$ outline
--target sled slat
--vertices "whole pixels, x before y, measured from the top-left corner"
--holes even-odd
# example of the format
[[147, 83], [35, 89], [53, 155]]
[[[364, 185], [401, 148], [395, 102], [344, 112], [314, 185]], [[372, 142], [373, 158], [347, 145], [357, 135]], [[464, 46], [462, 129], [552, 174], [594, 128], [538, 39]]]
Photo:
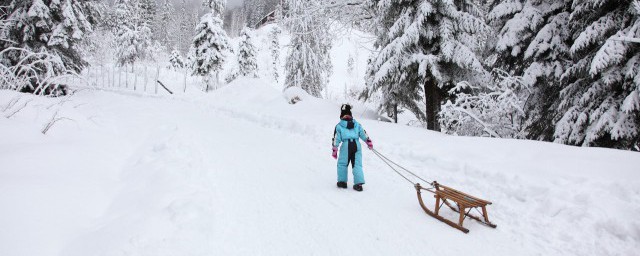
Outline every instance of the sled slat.
[[493, 203], [489, 201], [488, 201], [472, 196], [465, 193], [449, 187], [442, 185], [438, 184], [439, 186], [440, 187], [445, 189], [448, 190], [456, 192], [466, 196], [475, 200], [481, 202], [485, 204], [491, 205]]

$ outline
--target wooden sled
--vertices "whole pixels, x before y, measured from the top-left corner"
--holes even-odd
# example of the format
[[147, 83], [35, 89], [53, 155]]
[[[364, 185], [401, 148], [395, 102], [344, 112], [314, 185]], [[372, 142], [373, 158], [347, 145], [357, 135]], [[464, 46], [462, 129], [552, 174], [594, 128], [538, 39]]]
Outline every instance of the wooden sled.
[[[469, 233], [469, 230], [463, 227], [463, 222], [467, 216], [485, 225], [494, 228], [498, 226], [489, 221], [486, 206], [492, 204], [491, 202], [471, 196], [467, 194], [443, 185], [439, 185], [435, 180], [433, 183], [435, 190], [423, 187], [418, 183], [414, 184], [416, 189], [419, 202], [424, 211], [429, 215], [465, 233]], [[439, 215], [439, 211], [443, 204], [445, 204], [454, 211], [459, 213], [459, 217], [458, 224]], [[436, 200], [435, 205], [435, 211], [432, 211], [427, 208], [423, 201], [421, 193], [422, 189], [433, 193]], [[480, 207], [482, 211], [482, 218], [470, 214], [472, 210]], [[456, 205], [455, 207], [448, 201], [453, 201]]]

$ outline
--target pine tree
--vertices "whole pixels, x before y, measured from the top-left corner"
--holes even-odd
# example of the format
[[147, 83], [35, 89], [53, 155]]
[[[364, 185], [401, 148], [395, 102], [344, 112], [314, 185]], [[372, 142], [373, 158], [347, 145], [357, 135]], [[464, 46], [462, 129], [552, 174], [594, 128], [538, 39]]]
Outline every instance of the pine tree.
[[246, 24], [243, 24], [243, 26], [252, 27], [255, 25], [256, 19], [255, 15], [256, 11], [256, 1], [254, 0], [245, 0], [247, 1], [243, 1], [243, 11], [246, 16]]
[[286, 22], [291, 35], [291, 47], [289, 51], [285, 66], [286, 72], [285, 87], [300, 87], [312, 96], [320, 97], [322, 91], [325, 87], [332, 68], [329, 52], [331, 45], [331, 37], [329, 33], [328, 25], [321, 12], [317, 11], [318, 4], [316, 1], [304, 0], [288, 0], [290, 8], [289, 17]]
[[[448, 88], [460, 81], [474, 81], [485, 72], [477, 54], [484, 46], [481, 35], [487, 32], [488, 28], [482, 20], [463, 10], [452, 1], [426, 0], [420, 1], [384, 0], [368, 0], [367, 6], [374, 15], [377, 39], [375, 45], [378, 51], [370, 60], [367, 73], [367, 88], [362, 95], [363, 98], [375, 97], [376, 92], [381, 94], [380, 110], [394, 114], [399, 107], [407, 108], [421, 120], [425, 121], [428, 129], [438, 130], [437, 114], [440, 108], [442, 96], [446, 94]], [[426, 110], [419, 106], [426, 102]], [[461, 4], [466, 1], [454, 1]]]
[[266, 4], [265, 0], [254, 0], [256, 1], [255, 6], [255, 23], [251, 25], [253, 26], [257, 25], [262, 19], [265, 15], [265, 12]]
[[179, 28], [175, 24], [175, 20], [173, 14], [175, 10], [171, 1], [165, 0], [161, 7], [157, 18], [156, 27], [154, 35], [156, 35], [156, 38], [162, 45], [167, 46], [172, 45], [176, 43], [171, 35], [176, 36], [179, 32]]
[[270, 50], [272, 62], [272, 72], [273, 78], [276, 83], [278, 83], [279, 77], [278, 68], [280, 65], [280, 46], [279, 37], [282, 31], [281, 30], [278, 26], [274, 26], [269, 33], [270, 46]]
[[139, 18], [141, 19], [140, 23], [144, 23], [151, 28], [153, 28], [151, 32], [155, 34], [156, 33], [155, 29], [152, 25], [154, 21], [157, 14], [157, 5], [155, 1], [156, 0], [128, 0], [132, 2], [137, 2], [137, 4], [139, 11]]
[[148, 20], [148, 11], [145, 6], [144, 2], [140, 2], [140, 0], [132, 0], [128, 1], [120, 0], [115, 4], [116, 14], [116, 40], [118, 48], [116, 54], [119, 65], [133, 64], [137, 61], [149, 57], [150, 48], [152, 44], [151, 38], [152, 34], [150, 24]]
[[640, 74], [640, 52], [637, 44], [617, 40], [615, 39], [623, 36], [636, 37], [640, 36], [640, 24], [637, 11], [632, 8], [632, 1], [598, 0], [574, 0], [569, 20], [573, 37], [570, 52], [574, 62], [562, 75], [563, 86], [558, 99], [557, 111], [559, 118], [555, 128], [555, 142], [574, 145], [616, 147], [614, 148], [636, 149], [640, 148]]
[[175, 20], [178, 24], [178, 28], [177, 39], [176, 38], [178, 48], [182, 54], [187, 53], [191, 44], [191, 40], [188, 38], [193, 38], [194, 34], [193, 35], [193, 30], [194, 26], [191, 23], [192, 15], [187, 11], [186, 0], [181, 0], [180, 10], [176, 14]]
[[560, 77], [566, 68], [569, 51], [567, 43], [569, 39], [569, 4], [554, 0], [506, 0], [494, 6], [488, 16], [491, 24], [499, 30], [494, 48], [495, 54], [488, 59], [495, 61], [490, 64], [496, 69], [508, 71], [513, 75], [522, 77], [525, 86], [520, 87], [520, 91], [513, 92], [528, 99], [524, 108], [526, 116], [521, 127], [524, 136], [531, 139], [551, 140], [554, 128], [554, 101], [559, 95]]
[[184, 68], [185, 65], [184, 62], [183, 58], [177, 48], [175, 48], [172, 51], [169, 59], [170, 67], [176, 70]]
[[225, 0], [206, 0], [202, 3], [207, 7], [211, 8], [211, 12], [203, 15], [200, 22], [196, 27], [196, 34], [192, 42], [189, 54], [190, 65], [193, 75], [202, 76], [205, 83], [205, 91], [209, 91], [209, 87], [212, 77], [217, 84], [219, 73], [225, 60], [224, 51], [230, 48], [228, 38], [225, 32], [222, 28], [222, 23], [221, 16], [224, 10]]
[[[7, 20], [11, 20], [13, 25], [7, 27], [4, 34], [5, 40], [0, 41], [0, 48], [4, 49], [11, 47], [23, 48], [38, 52], [44, 51], [59, 57], [64, 64], [65, 68], [74, 70], [78, 72], [88, 64], [84, 59], [81, 47], [87, 35], [93, 31], [93, 27], [99, 17], [91, 17], [100, 14], [95, 10], [97, 3], [93, 1], [67, 0], [52, 1], [40, 0], [25, 1], [13, 0], [7, 7]], [[21, 57], [20, 53], [4, 55], [10, 63], [15, 64]]]
[[238, 57], [239, 75], [244, 76], [258, 78], [257, 68], [258, 69], [256, 57], [257, 52], [256, 51], [255, 46], [252, 41], [250, 29], [245, 27], [241, 33], [241, 38], [238, 53]]

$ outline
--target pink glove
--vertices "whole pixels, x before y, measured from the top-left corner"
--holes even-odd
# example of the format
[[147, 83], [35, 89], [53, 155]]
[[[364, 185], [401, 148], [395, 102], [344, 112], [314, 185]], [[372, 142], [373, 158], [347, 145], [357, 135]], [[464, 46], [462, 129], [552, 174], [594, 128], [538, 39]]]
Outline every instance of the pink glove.
[[370, 150], [373, 149], [373, 145], [371, 140], [369, 138], [366, 142], [367, 145]]
[[333, 147], [332, 150], [332, 157], [335, 159], [337, 159], [338, 148], [337, 147]]

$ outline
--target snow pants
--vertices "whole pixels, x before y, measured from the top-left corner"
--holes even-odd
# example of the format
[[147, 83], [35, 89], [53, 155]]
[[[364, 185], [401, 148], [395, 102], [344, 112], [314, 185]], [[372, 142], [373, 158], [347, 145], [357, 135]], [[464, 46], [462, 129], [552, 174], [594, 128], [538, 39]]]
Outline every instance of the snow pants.
[[357, 139], [353, 139], [349, 140], [346, 140], [341, 143], [337, 165], [337, 171], [338, 181], [347, 182], [348, 180], [348, 167], [349, 163], [351, 163], [354, 180], [354, 184], [363, 184], [365, 183], [363, 171], [362, 166], [362, 152], [360, 144]]

